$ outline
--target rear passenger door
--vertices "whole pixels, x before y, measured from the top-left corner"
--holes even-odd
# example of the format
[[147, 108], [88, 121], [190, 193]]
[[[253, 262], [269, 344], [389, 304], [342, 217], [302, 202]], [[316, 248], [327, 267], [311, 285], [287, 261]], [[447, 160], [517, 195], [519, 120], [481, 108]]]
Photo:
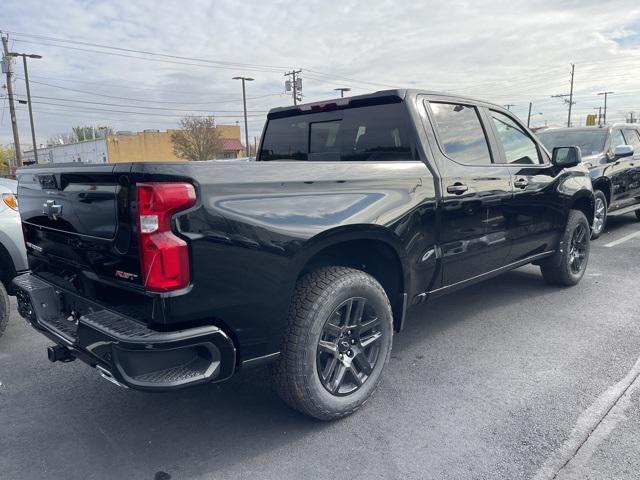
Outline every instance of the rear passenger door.
[[494, 143], [493, 136], [487, 135], [478, 106], [465, 104], [437, 97], [429, 97], [425, 104], [439, 147], [433, 149], [441, 179], [442, 202], [441, 207], [441, 224], [438, 241], [441, 252], [444, 287], [463, 282], [503, 266], [508, 256], [510, 247], [507, 237], [505, 210], [513, 195], [509, 171], [505, 165], [497, 163], [491, 147]]
[[559, 204], [554, 182], [555, 170], [547, 155], [539, 146], [524, 126], [514, 117], [501, 110], [487, 109], [486, 115], [497, 139], [499, 154], [511, 174], [514, 187], [514, 194], [506, 209], [508, 237], [512, 244], [509, 256], [509, 264], [555, 249], [564, 223], [563, 206]]

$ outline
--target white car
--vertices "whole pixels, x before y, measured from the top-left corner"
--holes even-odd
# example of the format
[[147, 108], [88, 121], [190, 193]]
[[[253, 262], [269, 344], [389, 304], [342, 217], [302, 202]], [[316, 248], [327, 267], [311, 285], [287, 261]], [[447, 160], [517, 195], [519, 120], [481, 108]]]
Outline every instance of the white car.
[[7, 291], [12, 292], [11, 280], [18, 274], [28, 269], [26, 253], [17, 201], [17, 181], [8, 179], [0, 178], [0, 336], [4, 333], [9, 315], [9, 301]]

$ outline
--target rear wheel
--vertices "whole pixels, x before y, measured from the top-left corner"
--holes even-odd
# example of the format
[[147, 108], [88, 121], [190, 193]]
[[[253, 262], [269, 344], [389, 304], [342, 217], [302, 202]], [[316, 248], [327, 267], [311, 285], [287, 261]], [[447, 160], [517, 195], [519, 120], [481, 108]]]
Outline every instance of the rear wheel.
[[307, 274], [298, 281], [289, 314], [289, 323], [280, 358], [273, 368], [274, 380], [281, 397], [292, 407], [306, 414], [322, 420], [332, 420], [346, 416], [356, 411], [370, 398], [380, 382], [382, 371], [389, 361], [393, 333], [391, 308], [385, 291], [373, 277], [361, 271], [344, 267], [324, 267]]
[[607, 203], [606, 198], [603, 192], [599, 190], [595, 190], [594, 195], [594, 219], [592, 227], [591, 239], [597, 239], [601, 235], [605, 228], [607, 220]]
[[586, 217], [581, 211], [571, 209], [568, 219], [560, 244], [559, 251], [552, 257], [540, 265], [543, 277], [547, 283], [556, 285], [571, 286], [576, 285], [580, 281], [584, 274], [588, 263], [590, 248], [590, 227]]
[[9, 298], [4, 285], [0, 282], [0, 338], [5, 331], [9, 318]]

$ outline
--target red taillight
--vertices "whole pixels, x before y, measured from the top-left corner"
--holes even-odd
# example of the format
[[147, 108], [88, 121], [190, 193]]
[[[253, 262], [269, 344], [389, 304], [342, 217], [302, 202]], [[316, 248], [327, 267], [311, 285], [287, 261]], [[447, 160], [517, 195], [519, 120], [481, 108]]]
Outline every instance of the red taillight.
[[185, 241], [173, 234], [171, 226], [172, 214], [192, 207], [196, 202], [195, 188], [189, 183], [175, 183], [151, 182], [137, 184], [139, 244], [141, 260], [141, 270], [143, 285], [147, 290], [162, 292], [180, 289], [188, 286], [190, 279], [188, 246]]

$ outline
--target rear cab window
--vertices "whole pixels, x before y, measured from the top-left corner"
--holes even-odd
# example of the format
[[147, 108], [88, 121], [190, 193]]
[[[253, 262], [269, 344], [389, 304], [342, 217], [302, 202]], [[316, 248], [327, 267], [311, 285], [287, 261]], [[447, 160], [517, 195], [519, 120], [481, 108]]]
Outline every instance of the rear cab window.
[[386, 103], [360, 105], [357, 101], [349, 103], [344, 106], [333, 106], [328, 109], [310, 112], [292, 109], [276, 113], [273, 117], [269, 118], [260, 151], [259, 161], [400, 161], [419, 160], [414, 130], [405, 105], [396, 97], [390, 97], [390, 100], [377, 99]]

